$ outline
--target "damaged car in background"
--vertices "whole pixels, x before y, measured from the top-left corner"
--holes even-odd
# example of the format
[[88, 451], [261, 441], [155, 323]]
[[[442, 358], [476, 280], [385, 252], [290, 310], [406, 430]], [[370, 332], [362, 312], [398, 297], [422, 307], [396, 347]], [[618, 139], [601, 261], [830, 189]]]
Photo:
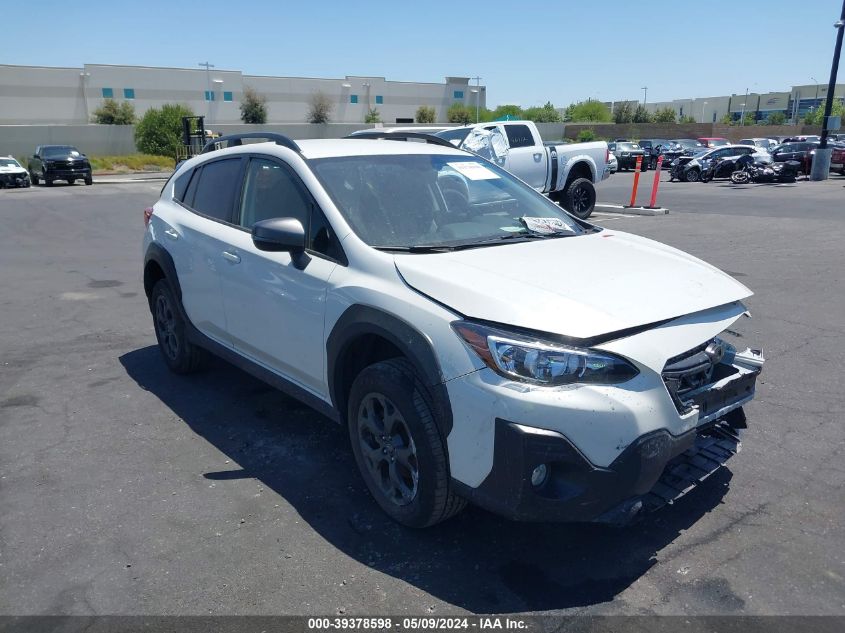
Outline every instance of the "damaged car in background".
[[638, 514], [673, 502], [722, 467], [737, 452], [763, 359], [760, 351], [736, 348], [729, 340], [734, 322], [747, 313], [748, 288], [717, 268], [667, 245], [579, 220], [500, 166], [450, 145], [358, 139], [296, 141], [269, 133], [272, 143], [239, 144], [246, 134], [220, 139], [234, 146], [206, 151], [182, 164], [144, 215], [144, 284], [163, 361], [176, 374], [196, 371], [209, 350], [305, 402], [345, 426], [362, 479], [381, 509], [404, 526], [425, 527], [451, 517], [469, 501], [517, 520], [626, 522]]

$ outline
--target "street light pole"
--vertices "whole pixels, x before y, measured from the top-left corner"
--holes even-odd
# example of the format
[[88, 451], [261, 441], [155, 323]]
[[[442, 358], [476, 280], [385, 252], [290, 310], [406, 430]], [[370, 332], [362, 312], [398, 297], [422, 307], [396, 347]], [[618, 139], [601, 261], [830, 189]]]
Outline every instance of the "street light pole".
[[211, 121], [211, 101], [212, 95], [210, 77], [210, 68], [216, 67], [207, 61], [202, 63], [198, 63], [198, 66], [205, 67], [207, 79], [207, 84], [206, 99], [208, 103], [207, 111], [207, 115], [209, 119], [209, 124]]
[[831, 115], [835, 88], [843, 40], [843, 33], [845, 33], [845, 0], [843, 1], [840, 19], [833, 25], [837, 30], [837, 36], [829, 81], [828, 90], [823, 118], [823, 126], [819, 145], [814, 156], [811, 172], [811, 180], [824, 180], [828, 178], [832, 151], [827, 144], [829, 120]]
[[742, 105], [741, 118], [741, 124], [740, 122], [741, 127], [744, 126], [744, 121], [745, 109], [747, 101], [748, 93], [748, 88], [746, 88], [745, 97], [744, 102], [740, 105]]
[[479, 112], [480, 90], [480, 77], [477, 76], [473, 78], [476, 80], [476, 123], [480, 122], [479, 121]]
[[648, 88], [649, 87], [645, 86], [641, 88], [644, 92], [643, 106], [645, 106], [647, 102], [647, 92]]

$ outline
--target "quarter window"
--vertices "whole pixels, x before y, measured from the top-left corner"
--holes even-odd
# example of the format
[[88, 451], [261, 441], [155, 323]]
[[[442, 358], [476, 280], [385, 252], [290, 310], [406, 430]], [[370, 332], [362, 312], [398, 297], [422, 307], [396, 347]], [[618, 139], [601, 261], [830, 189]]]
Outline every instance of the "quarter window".
[[[240, 182], [241, 158], [214, 161], [204, 164], [197, 178], [196, 192], [193, 198], [192, 208], [203, 214], [222, 221], [230, 222], [237, 192], [240, 188]], [[189, 190], [195, 185], [192, 180]]]

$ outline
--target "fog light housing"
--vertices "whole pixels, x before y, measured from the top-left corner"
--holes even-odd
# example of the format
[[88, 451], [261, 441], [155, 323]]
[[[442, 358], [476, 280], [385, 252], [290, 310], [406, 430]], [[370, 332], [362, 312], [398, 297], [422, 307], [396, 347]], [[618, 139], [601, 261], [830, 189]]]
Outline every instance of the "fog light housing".
[[549, 470], [546, 464], [540, 464], [532, 470], [531, 478], [531, 482], [533, 486], [538, 488], [544, 484], [548, 478]]

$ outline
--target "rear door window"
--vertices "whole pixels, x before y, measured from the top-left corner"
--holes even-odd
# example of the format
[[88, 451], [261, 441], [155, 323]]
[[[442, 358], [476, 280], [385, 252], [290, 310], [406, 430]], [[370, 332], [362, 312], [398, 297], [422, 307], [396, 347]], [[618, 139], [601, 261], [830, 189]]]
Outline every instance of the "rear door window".
[[193, 181], [197, 181], [191, 207], [198, 212], [217, 220], [231, 222], [236, 198], [240, 191], [242, 158], [234, 158], [214, 161], [204, 164], [199, 174], [193, 179], [188, 188], [187, 196], [194, 185]]
[[504, 125], [508, 141], [511, 148], [529, 147], [534, 145], [534, 140], [529, 127], [526, 125]]

